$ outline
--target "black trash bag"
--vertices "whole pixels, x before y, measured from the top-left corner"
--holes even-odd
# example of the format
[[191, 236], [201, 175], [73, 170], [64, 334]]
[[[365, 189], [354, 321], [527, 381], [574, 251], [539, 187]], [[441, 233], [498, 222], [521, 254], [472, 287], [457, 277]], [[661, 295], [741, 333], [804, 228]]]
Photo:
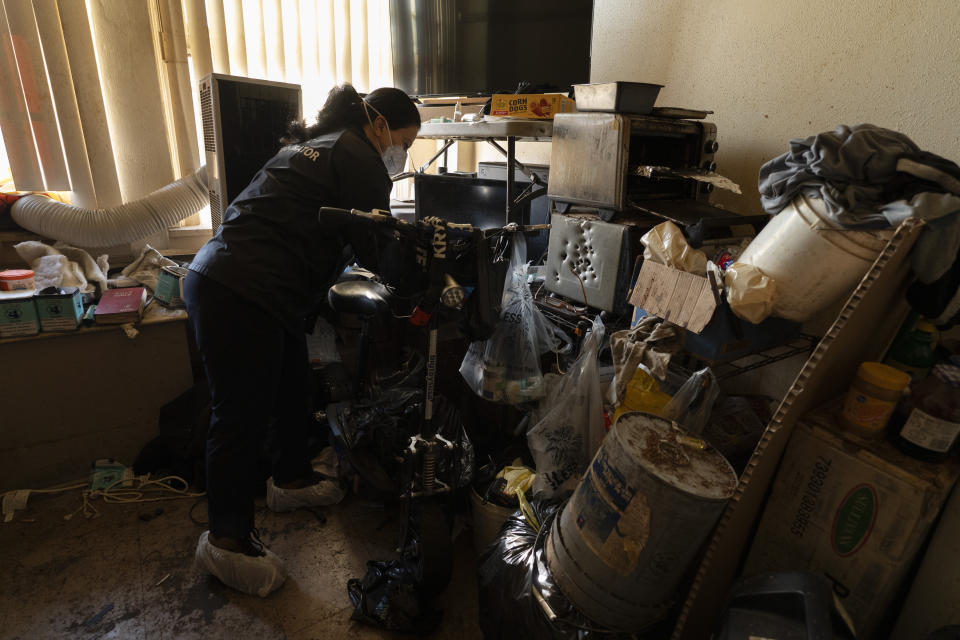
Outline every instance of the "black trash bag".
[[[411, 436], [420, 432], [423, 412], [423, 389], [397, 387], [383, 391], [375, 398], [352, 404], [350, 413], [339, 425], [345, 440], [342, 444], [352, 452], [353, 462], [359, 463], [359, 458], [364, 452], [380, 468], [375, 474], [381, 479], [374, 484], [382, 491], [389, 492], [391, 488], [400, 493], [401, 464], [397, 459], [398, 454], [408, 447]], [[454, 454], [440, 456], [437, 466], [437, 477], [454, 488], [466, 487], [473, 477], [475, 453], [473, 445], [466, 433], [461, 416], [456, 406], [439, 393], [434, 396], [433, 418], [438, 434], [457, 445]], [[374, 472], [367, 468], [366, 475], [370, 476]], [[361, 476], [365, 476], [364, 470], [357, 470]], [[364, 477], [368, 481], [373, 481], [372, 477]]]
[[556, 501], [536, 500], [531, 503], [534, 516], [541, 525], [538, 533], [519, 512], [509, 517], [500, 532], [498, 539], [483, 552], [479, 561], [479, 615], [481, 628], [487, 640], [524, 638], [537, 640], [542, 639], [579, 640], [594, 639], [615, 640], [644, 637], [658, 638], [658, 635], [643, 636], [606, 630], [576, 610], [558, 589], [544, 561], [543, 546], [562, 504]]
[[169, 476], [174, 475], [181, 477], [192, 487], [200, 491], [205, 490], [205, 452], [206, 436], [210, 419], [211, 403], [209, 389], [205, 380], [201, 380], [160, 409], [158, 421], [158, 435], [146, 444], [138, 454], [133, 464], [134, 474], [139, 475]]
[[349, 579], [347, 586], [348, 593], [355, 609], [350, 619], [395, 632], [427, 635], [436, 630], [442, 618], [442, 611], [433, 609], [414, 578], [414, 569], [408, 564], [397, 560], [388, 562], [380, 561], [368, 561], [366, 575], [361, 579]]

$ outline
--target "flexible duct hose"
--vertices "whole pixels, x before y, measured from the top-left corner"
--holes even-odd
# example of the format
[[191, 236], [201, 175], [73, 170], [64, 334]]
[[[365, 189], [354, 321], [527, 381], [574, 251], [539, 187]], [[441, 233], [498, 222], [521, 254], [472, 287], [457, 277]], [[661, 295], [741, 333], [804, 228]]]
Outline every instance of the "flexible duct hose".
[[139, 200], [104, 209], [89, 209], [61, 203], [42, 196], [26, 196], [16, 201], [11, 208], [11, 216], [18, 225], [39, 235], [80, 247], [101, 248], [133, 242], [169, 228], [209, 204], [206, 167], [202, 167], [193, 174], [161, 188]]

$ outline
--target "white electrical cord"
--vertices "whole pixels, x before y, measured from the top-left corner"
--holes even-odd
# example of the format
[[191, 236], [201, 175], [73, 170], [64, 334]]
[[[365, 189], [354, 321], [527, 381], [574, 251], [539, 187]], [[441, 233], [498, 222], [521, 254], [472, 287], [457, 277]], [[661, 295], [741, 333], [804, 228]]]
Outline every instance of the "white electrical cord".
[[[91, 499], [100, 498], [106, 503], [142, 503], [185, 498], [193, 498], [205, 496], [205, 492], [190, 492], [188, 482], [179, 476], [167, 476], [152, 480], [148, 474], [130, 479], [120, 479], [105, 489], [85, 489], [82, 494], [83, 502], [78, 509], [63, 518], [68, 520], [81, 511], [85, 518], [98, 517], [100, 512], [91, 503]], [[149, 495], [146, 491], [155, 491], [171, 493], [175, 495]], [[182, 484], [182, 489], [171, 485], [172, 481]]]
[[[189, 492], [189, 482], [179, 476], [170, 476], [154, 479], [147, 475], [131, 478], [121, 479], [104, 489], [89, 489], [89, 483], [85, 482], [47, 489], [25, 490], [11, 490], [0, 494], [0, 500], [4, 505], [5, 521], [10, 521], [15, 510], [25, 508], [28, 494], [47, 494], [82, 489], [82, 504], [74, 511], [64, 516], [64, 520], [69, 520], [80, 512], [86, 518], [98, 517], [100, 514], [90, 501], [99, 497], [106, 503], [142, 503], [185, 498], [195, 498], [205, 496], [205, 492]], [[7, 505], [8, 496], [13, 501], [18, 493], [22, 496], [22, 505], [12, 505], [8, 514]]]

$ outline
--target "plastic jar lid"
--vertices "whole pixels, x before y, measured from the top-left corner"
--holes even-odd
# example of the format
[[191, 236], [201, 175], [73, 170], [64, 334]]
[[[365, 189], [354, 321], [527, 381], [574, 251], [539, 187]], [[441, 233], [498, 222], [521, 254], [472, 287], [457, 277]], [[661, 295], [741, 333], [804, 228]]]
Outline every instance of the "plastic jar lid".
[[32, 278], [35, 276], [34, 271], [30, 270], [14, 269], [10, 270], [0, 271], [0, 280], [20, 280]]
[[881, 388], [893, 391], [900, 391], [907, 387], [911, 379], [909, 374], [890, 366], [877, 362], [862, 362], [858, 368], [857, 375], [863, 381]]
[[915, 325], [915, 330], [926, 333], [936, 333], [937, 331], [936, 326], [932, 322], [925, 320], [919, 320]]

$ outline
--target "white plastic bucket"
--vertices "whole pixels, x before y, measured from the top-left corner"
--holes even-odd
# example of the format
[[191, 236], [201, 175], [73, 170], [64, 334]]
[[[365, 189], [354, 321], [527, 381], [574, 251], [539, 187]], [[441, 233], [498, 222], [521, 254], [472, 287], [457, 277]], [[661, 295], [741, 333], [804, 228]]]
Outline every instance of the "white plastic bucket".
[[738, 262], [754, 265], [775, 281], [776, 287], [773, 315], [792, 320], [802, 322], [849, 294], [867, 272], [888, 241], [892, 231], [850, 231], [838, 226], [827, 218], [825, 204], [820, 199], [798, 195], [791, 204], [774, 217], [744, 251]]

